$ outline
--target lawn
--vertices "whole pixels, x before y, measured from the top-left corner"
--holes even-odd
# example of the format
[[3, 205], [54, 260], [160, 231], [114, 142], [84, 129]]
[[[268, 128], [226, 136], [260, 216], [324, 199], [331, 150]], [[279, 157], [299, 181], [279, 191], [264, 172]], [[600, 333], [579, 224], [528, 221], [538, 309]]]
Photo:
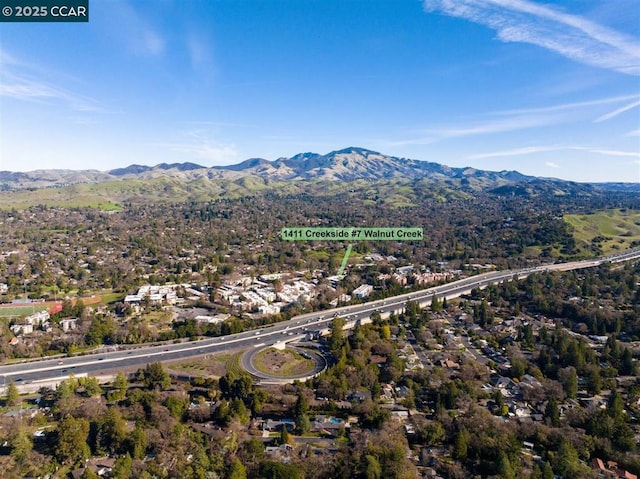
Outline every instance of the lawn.
[[43, 310], [48, 310], [52, 305], [45, 303], [33, 303], [28, 305], [20, 305], [0, 306], [0, 317], [16, 317], [29, 315]]

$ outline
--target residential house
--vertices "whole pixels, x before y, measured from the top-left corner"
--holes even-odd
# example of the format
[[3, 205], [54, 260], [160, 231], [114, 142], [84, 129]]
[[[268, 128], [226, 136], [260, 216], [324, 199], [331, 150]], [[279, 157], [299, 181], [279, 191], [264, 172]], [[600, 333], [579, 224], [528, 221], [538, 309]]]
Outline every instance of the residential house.
[[592, 461], [592, 467], [596, 472], [598, 479], [637, 479], [637, 475], [630, 472], [620, 467], [616, 461], [605, 461], [599, 458], [594, 458]]

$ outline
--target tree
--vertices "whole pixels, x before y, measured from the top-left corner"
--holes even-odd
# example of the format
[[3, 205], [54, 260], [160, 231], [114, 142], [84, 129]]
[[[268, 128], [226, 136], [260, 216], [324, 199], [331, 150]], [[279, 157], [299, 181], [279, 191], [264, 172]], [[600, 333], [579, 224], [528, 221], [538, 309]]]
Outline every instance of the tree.
[[111, 476], [115, 479], [128, 479], [131, 477], [132, 471], [133, 462], [131, 457], [128, 453], [123, 456], [119, 457], [116, 461], [112, 470]]
[[292, 440], [289, 433], [287, 426], [283, 423], [280, 438], [281, 444], [290, 444]]
[[136, 426], [134, 430], [129, 437], [128, 442], [128, 448], [131, 453], [131, 456], [135, 459], [143, 459], [146, 453], [147, 443], [147, 436], [145, 431], [140, 424], [136, 424]]
[[115, 378], [113, 383], [113, 387], [119, 390], [123, 390], [125, 391], [127, 390], [129, 385], [127, 377], [123, 372], [118, 372]]
[[469, 432], [465, 429], [461, 429], [456, 436], [454, 443], [453, 457], [458, 460], [464, 460], [467, 458], [469, 442], [471, 437]]
[[86, 394], [89, 396], [94, 396], [102, 394], [102, 389], [97, 378], [92, 376], [88, 376], [90, 377], [80, 378], [78, 381], [79, 385], [85, 388]]
[[343, 329], [347, 321], [344, 318], [336, 317], [332, 320], [330, 328], [329, 349], [336, 357], [340, 357], [340, 352], [345, 342]]
[[500, 451], [498, 463], [498, 471], [501, 478], [506, 479], [515, 479], [515, 472], [513, 467], [507, 455], [504, 451]]
[[155, 362], [153, 363], [149, 363], [144, 369], [140, 370], [138, 376], [139, 380], [143, 382], [148, 389], [155, 389], [159, 388], [164, 390], [169, 388], [171, 384], [171, 380], [169, 374], [164, 369], [161, 362]]
[[633, 358], [631, 352], [628, 348], [624, 348], [621, 359], [620, 372], [621, 375], [633, 375], [635, 372], [635, 367], [633, 362]]
[[188, 408], [189, 404], [188, 397], [181, 397], [175, 394], [168, 397], [165, 402], [165, 405], [173, 417], [177, 419], [181, 419], [184, 415]]
[[23, 463], [27, 458], [29, 454], [33, 448], [33, 444], [30, 437], [29, 433], [23, 428], [19, 428], [15, 435], [10, 439], [9, 443], [11, 447], [11, 456], [15, 458], [18, 463]]
[[81, 479], [98, 479], [101, 477], [95, 472], [89, 468], [85, 468], [83, 473], [81, 477]]
[[365, 456], [365, 475], [366, 479], [382, 479], [382, 468], [378, 459], [374, 456], [369, 454]]
[[608, 399], [607, 410], [610, 416], [619, 422], [623, 422], [624, 412], [624, 403], [622, 397], [615, 388], [610, 395]]
[[308, 414], [303, 414], [296, 416], [295, 420], [296, 428], [298, 434], [305, 434], [310, 430], [311, 424]]
[[442, 310], [442, 304], [439, 300], [435, 294], [432, 296], [431, 303], [431, 311], [434, 312], [438, 312]]
[[594, 395], [599, 393], [602, 387], [602, 381], [600, 373], [600, 368], [594, 365], [589, 368], [587, 375], [587, 384], [586, 386], [589, 393]]
[[220, 378], [219, 385], [220, 390], [224, 398], [231, 399], [237, 398], [242, 400], [246, 403], [249, 403], [250, 397], [253, 391], [253, 381], [250, 375], [244, 372], [239, 375], [232, 373], [228, 373]]
[[574, 478], [585, 477], [585, 468], [580, 463], [578, 454], [575, 448], [566, 438], [562, 438], [562, 441], [558, 450], [557, 457], [557, 470], [561, 475], [561, 477], [570, 479]]
[[391, 338], [391, 334], [390, 325], [388, 324], [384, 324], [381, 329], [381, 335], [384, 340], [388, 340]]
[[545, 418], [549, 419], [550, 423], [554, 426], [558, 426], [560, 422], [559, 412], [557, 400], [552, 396], [547, 403], [545, 410]]
[[249, 463], [254, 464], [264, 459], [265, 455], [265, 447], [263, 442], [257, 438], [253, 437], [242, 445], [242, 453], [243, 463]]
[[10, 380], [7, 386], [6, 395], [6, 405], [9, 407], [14, 407], [21, 403], [20, 402], [19, 392], [17, 387], [13, 380]]
[[559, 378], [562, 383], [567, 397], [571, 399], [575, 399], [577, 394], [578, 388], [578, 379], [575, 367], [569, 367], [563, 369], [559, 371]]
[[247, 479], [247, 472], [245, 467], [240, 460], [236, 458], [232, 462], [229, 468], [228, 479]]
[[297, 416], [308, 413], [309, 406], [308, 401], [306, 397], [303, 393], [299, 393], [296, 402], [294, 406], [294, 417]]
[[124, 444], [127, 434], [126, 422], [117, 407], [110, 407], [104, 415], [100, 429], [100, 442], [103, 448], [111, 453], [118, 452]]
[[89, 431], [89, 422], [81, 417], [77, 419], [68, 414], [58, 423], [57, 434], [57, 442], [55, 448], [55, 454], [60, 461], [65, 464], [73, 464], [90, 456], [90, 451], [87, 442]]
[[121, 372], [118, 372], [113, 382], [113, 386], [114, 390], [109, 393], [109, 400], [114, 401], [119, 401], [125, 398], [129, 385], [128, 380], [125, 374]]

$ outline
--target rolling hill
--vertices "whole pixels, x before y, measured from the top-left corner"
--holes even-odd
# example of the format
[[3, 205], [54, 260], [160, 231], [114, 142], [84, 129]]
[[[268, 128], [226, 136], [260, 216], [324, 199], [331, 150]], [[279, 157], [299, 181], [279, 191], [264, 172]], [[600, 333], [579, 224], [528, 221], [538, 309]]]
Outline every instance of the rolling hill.
[[309, 152], [270, 161], [255, 157], [234, 165], [207, 167], [192, 163], [159, 164], [155, 166], [135, 165], [103, 172], [95, 170], [39, 170], [28, 172], [0, 171], [0, 208], [22, 208], [37, 204], [56, 206], [94, 206], [102, 208], [112, 208], [123, 202], [198, 201], [256, 195], [268, 191], [284, 194], [306, 193], [315, 195], [330, 194], [346, 191], [379, 201], [386, 201], [399, 206], [411, 206], [418, 199], [428, 196], [441, 201], [467, 198], [482, 192], [503, 196], [521, 196], [590, 194], [595, 191], [614, 190], [631, 192], [640, 190], [638, 185], [622, 183], [593, 185], [527, 176], [515, 171], [488, 171], [471, 168], [453, 168], [438, 163], [390, 156], [358, 147], [351, 147], [323, 154]]

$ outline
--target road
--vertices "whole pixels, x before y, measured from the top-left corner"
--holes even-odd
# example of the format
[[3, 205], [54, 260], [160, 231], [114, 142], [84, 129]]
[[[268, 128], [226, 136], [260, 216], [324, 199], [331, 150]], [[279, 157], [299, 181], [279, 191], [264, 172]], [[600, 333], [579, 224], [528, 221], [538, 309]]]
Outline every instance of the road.
[[461, 342], [465, 347], [467, 352], [473, 356], [476, 361], [482, 364], [486, 365], [489, 363], [489, 359], [485, 356], [478, 350], [475, 347], [470, 341], [468, 336], [461, 335]]
[[[248, 350], [241, 358], [241, 365], [243, 369], [264, 382], [281, 383], [293, 382], [295, 380], [299, 380], [303, 381], [317, 375], [327, 367], [327, 362], [322, 354], [309, 349], [291, 348], [298, 352], [306, 354], [315, 363], [312, 369], [301, 374], [296, 375], [286, 376], [265, 373], [259, 370], [254, 364], [255, 356], [269, 345], [268, 343], [260, 343], [253, 348]], [[299, 335], [291, 337], [295, 340], [303, 340], [306, 335]]]
[[490, 284], [505, 281], [515, 277], [522, 278], [536, 272], [557, 270], [564, 271], [592, 267], [607, 262], [621, 262], [640, 258], [640, 248], [600, 259], [547, 265], [525, 269], [491, 272], [459, 280], [448, 284], [367, 303], [300, 315], [288, 320], [264, 328], [216, 338], [152, 346], [144, 346], [139, 348], [58, 359], [41, 360], [0, 366], [0, 389], [11, 379], [19, 386], [23, 384], [55, 381], [72, 375], [98, 375], [102, 372], [143, 367], [150, 362], [179, 360], [239, 348], [249, 348], [259, 345], [272, 344], [292, 336], [328, 328], [335, 315], [345, 318], [348, 326], [368, 321], [373, 312], [378, 311], [382, 316], [402, 312], [408, 300], [415, 301], [424, 306], [429, 305], [433, 296], [452, 298], [468, 293], [475, 288], [483, 288]]

